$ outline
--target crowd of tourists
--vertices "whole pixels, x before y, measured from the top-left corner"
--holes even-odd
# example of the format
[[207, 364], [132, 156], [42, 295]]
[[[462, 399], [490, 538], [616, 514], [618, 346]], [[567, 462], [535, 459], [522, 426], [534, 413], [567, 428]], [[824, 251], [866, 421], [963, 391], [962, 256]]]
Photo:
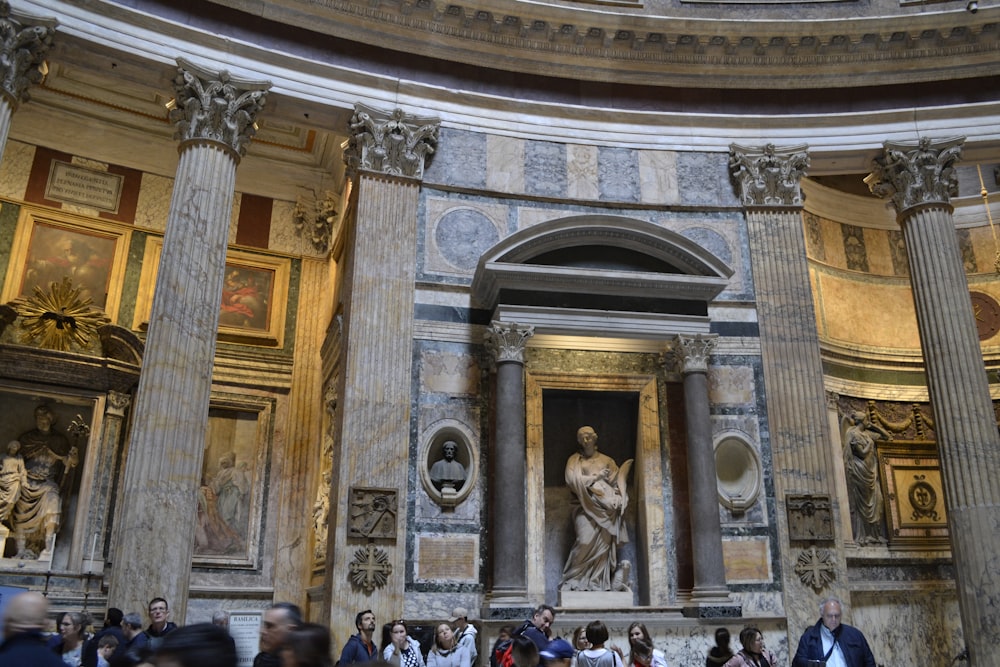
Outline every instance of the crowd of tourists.
[[[405, 620], [397, 619], [383, 625], [380, 644], [376, 637], [377, 619], [370, 609], [355, 614], [356, 633], [347, 640], [335, 664], [331, 655], [331, 637], [328, 627], [304, 621], [298, 605], [278, 602], [263, 612], [259, 632], [259, 649], [252, 667], [345, 667], [354, 663], [376, 663], [366, 667], [671, 667], [668, 656], [655, 646], [646, 625], [636, 621], [629, 626], [627, 647], [612, 645], [607, 627], [600, 619], [575, 629], [570, 640], [551, 636], [556, 612], [550, 605], [540, 605], [522, 624], [502, 627], [488, 655], [480, 655], [480, 642], [464, 608], [456, 608], [447, 621], [436, 624], [425, 649]], [[159, 596], [148, 604], [149, 625], [145, 628], [140, 614], [109, 608], [102, 628], [92, 633], [87, 615], [68, 611], [57, 616], [57, 632], [48, 636], [44, 631], [49, 624], [48, 601], [40, 592], [25, 592], [11, 598], [3, 614], [3, 641], [0, 645], [0, 665], [27, 665], [43, 667], [238, 667], [238, 653], [228, 628], [229, 616], [225, 611], [216, 612], [212, 622], [179, 627], [169, 620], [168, 602]], [[841, 602], [831, 598], [820, 604], [820, 620], [804, 632], [790, 667], [807, 667], [820, 664], [843, 667], [875, 667], [874, 659], [862, 632], [841, 622]], [[720, 627], [705, 661], [706, 667], [779, 667], [775, 654], [766, 648], [760, 629], [748, 625], [739, 633], [740, 650], [731, 650], [729, 630]]]

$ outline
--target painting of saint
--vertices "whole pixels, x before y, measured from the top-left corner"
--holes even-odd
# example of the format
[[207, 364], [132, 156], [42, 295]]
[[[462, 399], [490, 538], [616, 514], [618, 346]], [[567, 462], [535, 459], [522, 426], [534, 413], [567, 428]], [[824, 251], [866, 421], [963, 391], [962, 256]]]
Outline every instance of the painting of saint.
[[105, 308], [107, 304], [112, 262], [118, 239], [38, 222], [33, 227], [20, 287], [19, 296], [30, 296], [36, 286], [46, 291], [53, 282], [59, 283], [65, 276], [69, 278], [73, 286], [80, 288], [82, 297], [92, 299], [94, 306]]
[[225, 326], [259, 330], [267, 330], [270, 323], [270, 303], [274, 281], [274, 271], [237, 265], [227, 263], [220, 310], [220, 325]]

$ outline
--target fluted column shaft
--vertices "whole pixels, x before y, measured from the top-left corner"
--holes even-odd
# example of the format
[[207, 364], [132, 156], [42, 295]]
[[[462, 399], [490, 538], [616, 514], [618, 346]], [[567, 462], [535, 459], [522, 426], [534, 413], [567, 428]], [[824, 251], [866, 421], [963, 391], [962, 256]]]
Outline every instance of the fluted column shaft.
[[687, 452], [694, 578], [693, 599], [698, 602], [729, 601], [723, 557], [715, 459], [710, 416], [707, 372], [709, 356], [717, 336], [679, 336], [676, 347], [683, 377], [687, 438]]
[[[746, 213], [757, 307], [773, 469], [778, 533], [783, 543], [790, 545], [786, 507], [788, 494], [816, 494], [836, 498], [835, 477], [832, 471], [834, 449], [827, 418], [823, 371], [802, 221], [802, 200], [799, 182], [808, 164], [807, 146], [750, 148], [735, 145], [731, 147], [731, 167]], [[827, 595], [846, 597], [845, 564], [842, 558], [835, 558], [833, 583], [820, 593], [805, 585], [793, 571], [796, 555], [788, 548], [782, 566], [785, 612], [788, 619], [789, 639], [793, 643], [804, 628], [815, 622], [818, 599]]]
[[495, 434], [492, 475], [492, 482], [494, 506], [503, 510], [493, 514], [492, 568], [493, 580], [490, 604], [497, 606], [524, 604], [527, 592], [526, 547], [526, 446], [524, 352], [527, 339], [533, 335], [533, 328], [519, 326], [514, 323], [493, 322], [486, 335], [487, 346], [496, 364]]
[[[172, 116], [182, 143], [157, 277], [125, 471], [117, 547], [108, 595], [122, 608], [143, 610], [152, 596], [167, 598], [174, 620], [183, 623], [187, 605], [197, 501], [205, 445], [214, 356], [237, 163], [252, 130], [252, 120], [262, 105], [267, 83], [236, 82], [226, 73], [208, 73], [180, 60], [175, 86], [178, 105]], [[241, 115], [218, 114], [219, 107]]]
[[352, 196], [356, 216], [348, 224], [343, 276], [343, 338], [335, 445], [341, 447], [339, 469], [333, 469], [331, 512], [342, 512], [347, 506], [351, 486], [395, 489], [398, 506], [394, 539], [376, 545], [386, 553], [392, 570], [384, 586], [370, 593], [359, 587], [347, 587], [349, 562], [364, 541], [348, 537], [347, 519], [329, 523], [334, 533], [329, 542], [325, 606], [329, 611], [335, 636], [344, 638], [354, 633], [353, 610], [372, 609], [380, 622], [398, 616], [403, 604], [406, 563], [406, 504], [409, 470], [413, 337], [419, 193], [425, 157], [436, 143], [438, 120], [412, 117], [397, 109], [388, 113], [357, 105], [351, 123], [351, 143], [344, 156], [355, 184]]
[[917, 321], [935, 424], [965, 643], [973, 666], [993, 665], [1000, 632], [1000, 558], [1000, 444], [992, 402], [949, 199], [958, 188], [952, 165], [959, 159], [963, 138], [933, 142], [923, 138], [918, 144], [886, 143], [883, 157], [875, 161], [873, 172], [866, 180], [876, 194], [891, 198], [898, 212], [908, 255]]
[[41, 18], [13, 11], [7, 1], [0, 4], [0, 163], [6, 146], [13, 114], [21, 103], [30, 100], [29, 89], [31, 84], [40, 82], [43, 78], [41, 67], [46, 54], [51, 46], [58, 21], [53, 18]]

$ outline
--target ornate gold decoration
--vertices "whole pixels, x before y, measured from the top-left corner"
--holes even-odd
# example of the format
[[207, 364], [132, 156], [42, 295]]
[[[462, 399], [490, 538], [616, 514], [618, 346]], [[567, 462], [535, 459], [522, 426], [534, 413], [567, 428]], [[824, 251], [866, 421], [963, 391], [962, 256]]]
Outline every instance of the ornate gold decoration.
[[369, 594], [376, 588], [380, 588], [384, 586], [393, 569], [386, 552], [370, 543], [364, 549], [357, 549], [349, 566], [351, 580], [353, 584], [362, 588]]
[[817, 550], [815, 546], [811, 546], [808, 550], [801, 552], [798, 557], [794, 570], [799, 576], [802, 583], [811, 587], [818, 593], [834, 579], [834, 555], [832, 551], [827, 549]]
[[32, 296], [14, 300], [13, 305], [24, 320], [21, 342], [36, 342], [40, 347], [68, 352], [73, 344], [85, 348], [97, 333], [99, 327], [110, 321], [102, 310], [92, 306], [92, 298], [81, 298], [81, 288], [74, 287], [68, 277], [64, 277], [60, 283], [51, 282], [47, 291], [37, 285]]

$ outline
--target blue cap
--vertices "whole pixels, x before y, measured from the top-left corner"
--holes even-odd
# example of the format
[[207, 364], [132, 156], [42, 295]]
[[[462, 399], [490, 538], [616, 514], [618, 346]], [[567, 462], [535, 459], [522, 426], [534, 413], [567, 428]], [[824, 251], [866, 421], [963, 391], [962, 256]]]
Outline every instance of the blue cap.
[[549, 642], [545, 649], [540, 651], [540, 656], [544, 659], [560, 659], [573, 658], [575, 651], [569, 642], [561, 638], [556, 638]]

